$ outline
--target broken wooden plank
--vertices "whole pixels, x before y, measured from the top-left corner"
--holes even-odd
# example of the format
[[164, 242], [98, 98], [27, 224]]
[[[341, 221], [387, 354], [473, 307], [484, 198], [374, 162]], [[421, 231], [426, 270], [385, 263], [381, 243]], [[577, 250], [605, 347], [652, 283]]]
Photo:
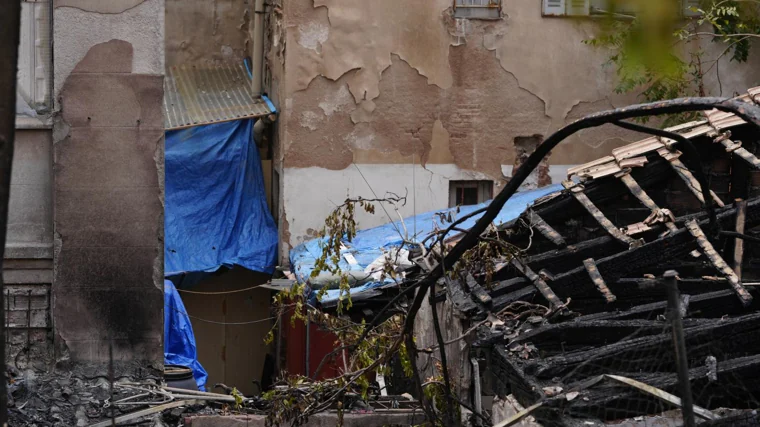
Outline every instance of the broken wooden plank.
[[584, 259], [583, 263], [592, 281], [608, 303], [612, 303], [617, 299], [615, 295], [610, 291], [603, 279], [596, 266], [595, 262], [593, 258], [589, 258], [585, 260]]
[[563, 305], [560, 300], [546, 282], [542, 279], [532, 270], [528, 266], [523, 264], [516, 256], [511, 260], [511, 264], [524, 276], [533, 283], [533, 284], [544, 297], [551, 305], [552, 309], [560, 309]]
[[727, 280], [745, 306], [752, 302], [752, 297], [746, 289], [742, 285], [740, 279], [717, 252], [704, 234], [702, 230], [695, 219], [687, 222], [685, 224], [691, 235], [696, 239], [698, 244], [708, 259], [712, 264]]
[[[735, 238], [734, 255], [734, 272], [740, 281], [742, 278], [742, 267], [744, 251], [744, 239]], [[735, 203], [737, 211], [735, 231], [738, 233], [743, 234], [745, 229], [747, 203], [745, 200], [737, 199]]]
[[[685, 183], [689, 189], [701, 203], [705, 202], [702, 193], [701, 187], [698, 181], [687, 167], [680, 161], [679, 157], [681, 153], [677, 151], [671, 151], [664, 148], [657, 151], [658, 153], [669, 162], [671, 166], [677, 174]], [[715, 203], [721, 207], [725, 206], [722, 200], [710, 189], [710, 193]]]
[[[646, 207], [650, 209], [655, 216], [660, 211], [660, 209], [657, 205], [651, 198], [641, 187], [630, 174], [625, 174], [619, 178], [634, 196]], [[677, 230], [677, 226], [671, 221], [666, 221], [665, 226], [671, 231]]]
[[576, 184], [571, 181], [563, 181], [562, 185], [567, 189], [568, 189], [573, 196], [586, 210], [610, 235], [626, 244], [631, 248], [639, 246], [643, 243], [639, 240], [633, 239], [624, 233], [611, 222], [588, 197], [583, 191], [585, 187]]
[[546, 238], [559, 247], [566, 247], [567, 245], [563, 237], [532, 209], [528, 210], [529, 225], [534, 227]]

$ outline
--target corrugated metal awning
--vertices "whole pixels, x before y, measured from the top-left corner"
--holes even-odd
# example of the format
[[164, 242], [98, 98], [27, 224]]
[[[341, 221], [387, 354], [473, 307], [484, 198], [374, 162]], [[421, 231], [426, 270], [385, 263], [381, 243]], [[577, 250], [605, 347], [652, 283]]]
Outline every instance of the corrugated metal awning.
[[244, 65], [240, 64], [204, 65], [184, 65], [170, 67], [164, 80], [164, 103], [165, 125], [167, 130], [179, 129], [194, 126], [265, 116], [275, 112], [274, 106], [266, 98], [255, 97], [251, 88], [251, 82]]

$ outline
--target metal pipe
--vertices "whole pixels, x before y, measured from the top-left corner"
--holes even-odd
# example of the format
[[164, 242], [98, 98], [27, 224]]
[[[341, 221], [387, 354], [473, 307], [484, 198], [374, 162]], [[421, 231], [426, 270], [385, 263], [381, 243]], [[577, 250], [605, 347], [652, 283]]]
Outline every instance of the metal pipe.
[[255, 0], [253, 22], [254, 20], [253, 46], [252, 59], [252, 89], [254, 96], [262, 96], [263, 78], [264, 32], [264, 24], [265, 0]]
[[677, 282], [677, 272], [673, 270], [667, 270], [663, 276], [668, 296], [668, 315], [671, 320], [675, 351], [678, 378], [681, 393], [682, 411], [684, 423], [685, 427], [695, 427], [693, 399], [691, 392], [689, 374], [688, 359], [686, 355], [686, 349], [681, 310], [681, 300]]

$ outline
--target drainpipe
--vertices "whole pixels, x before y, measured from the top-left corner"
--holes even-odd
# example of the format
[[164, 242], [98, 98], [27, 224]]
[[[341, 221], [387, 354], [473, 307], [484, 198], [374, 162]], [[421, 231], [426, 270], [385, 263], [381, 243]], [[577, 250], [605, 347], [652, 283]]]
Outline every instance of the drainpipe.
[[265, 0], [255, 0], [254, 11], [254, 27], [253, 42], [252, 65], [252, 72], [253, 76], [252, 83], [252, 88], [254, 96], [261, 96], [263, 82], [264, 26]]

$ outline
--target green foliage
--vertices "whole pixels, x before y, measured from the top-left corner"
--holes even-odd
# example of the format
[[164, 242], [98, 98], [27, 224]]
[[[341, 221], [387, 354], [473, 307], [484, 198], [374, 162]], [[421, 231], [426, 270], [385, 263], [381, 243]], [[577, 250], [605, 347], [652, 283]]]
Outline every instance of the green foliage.
[[452, 277], [463, 277], [468, 273], [479, 274], [485, 271], [484, 282], [489, 289], [492, 285], [492, 277], [495, 272], [497, 262], [507, 262], [519, 253], [520, 249], [502, 239], [494, 229], [487, 233], [483, 235], [477, 245], [466, 251], [454, 265], [453, 269], [448, 273]]
[[[731, 60], [741, 62], [748, 61], [752, 37], [760, 37], [759, 2], [754, 0], [702, 0], [700, 7], [692, 9], [700, 14], [698, 19], [683, 19], [674, 4], [681, 4], [675, 1], [639, 2], [642, 11], [630, 20], [609, 19], [603, 22], [601, 34], [584, 42], [595, 47], [608, 49], [611, 53], [605, 66], [615, 66], [618, 82], [615, 89], [617, 93], [639, 92], [645, 103], [687, 96], [700, 96], [719, 95], [705, 93], [704, 76], [716, 67], [722, 56], [730, 54]], [[690, 42], [700, 37], [711, 37], [712, 41], [725, 44], [725, 51], [718, 58], [706, 58], [706, 53]], [[697, 118], [695, 113], [668, 116], [662, 126], [668, 126]], [[708, 23], [713, 32], [704, 31]]]

